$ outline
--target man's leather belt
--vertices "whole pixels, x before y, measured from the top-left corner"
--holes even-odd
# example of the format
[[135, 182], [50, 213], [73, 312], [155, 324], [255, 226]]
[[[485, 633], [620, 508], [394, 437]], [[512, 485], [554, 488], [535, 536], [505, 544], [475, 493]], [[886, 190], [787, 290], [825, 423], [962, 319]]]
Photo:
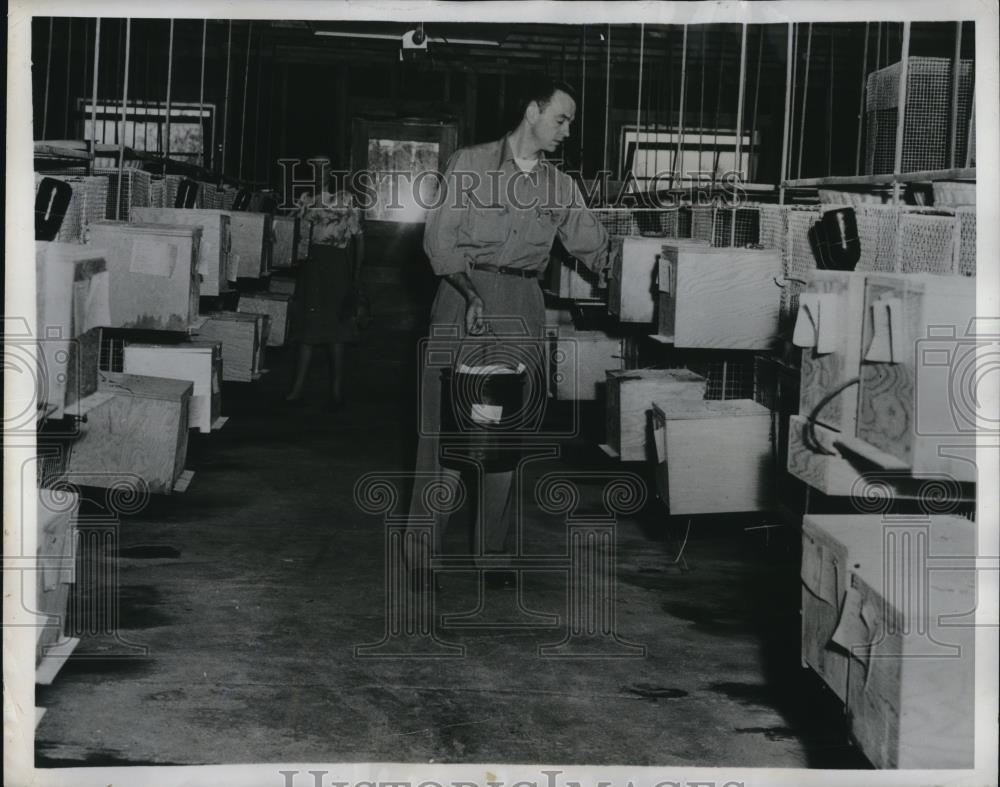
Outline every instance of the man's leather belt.
[[469, 264], [472, 269], [531, 279], [537, 278], [540, 273], [536, 270], [532, 270], [515, 268], [504, 266], [499, 266], [486, 263], [479, 263], [473, 262]]

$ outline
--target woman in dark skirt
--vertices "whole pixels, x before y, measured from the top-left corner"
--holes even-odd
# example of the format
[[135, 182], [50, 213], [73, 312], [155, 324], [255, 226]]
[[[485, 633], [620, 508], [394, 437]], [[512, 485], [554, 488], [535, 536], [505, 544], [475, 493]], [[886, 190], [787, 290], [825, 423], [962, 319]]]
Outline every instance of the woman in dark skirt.
[[286, 399], [290, 402], [301, 401], [314, 347], [325, 346], [331, 369], [329, 407], [335, 410], [343, 406], [344, 343], [358, 339], [355, 315], [361, 267], [364, 257], [364, 243], [359, 212], [349, 193], [340, 191], [333, 194], [324, 192], [319, 200], [309, 197], [303, 201], [299, 214], [302, 219], [302, 232], [310, 233], [309, 255], [299, 273], [293, 307], [292, 336], [299, 344], [293, 386]]

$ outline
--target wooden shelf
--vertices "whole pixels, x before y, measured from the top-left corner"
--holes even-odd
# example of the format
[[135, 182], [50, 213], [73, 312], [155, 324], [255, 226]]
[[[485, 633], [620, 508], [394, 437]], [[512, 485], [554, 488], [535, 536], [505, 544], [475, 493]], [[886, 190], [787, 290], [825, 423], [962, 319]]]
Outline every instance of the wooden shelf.
[[783, 188], [790, 189], [847, 186], [847, 187], [890, 186], [897, 183], [930, 182], [952, 180], [976, 180], [976, 168], [953, 168], [955, 169], [930, 170], [902, 173], [878, 175], [832, 176], [787, 180], [782, 183]]

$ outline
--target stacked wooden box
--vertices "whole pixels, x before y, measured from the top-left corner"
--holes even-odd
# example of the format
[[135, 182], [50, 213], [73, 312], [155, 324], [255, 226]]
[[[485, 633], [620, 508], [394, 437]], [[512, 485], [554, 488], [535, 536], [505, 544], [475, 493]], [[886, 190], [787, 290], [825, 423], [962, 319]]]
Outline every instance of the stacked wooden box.
[[778, 284], [784, 273], [779, 251], [712, 247], [705, 244], [668, 242], [664, 246], [658, 265], [658, 332], [661, 339], [678, 347], [754, 350], [770, 349], [778, 338], [781, 289]]
[[976, 605], [974, 582], [975, 524], [959, 517], [941, 515], [910, 519], [872, 515], [806, 515], [803, 525], [802, 592], [802, 657], [846, 704], [852, 736], [868, 758], [878, 768], [963, 768], [972, 767], [974, 727], [974, 625], [971, 615]]
[[624, 339], [596, 330], [579, 330], [570, 325], [560, 325], [546, 328], [551, 344], [551, 387], [557, 399], [566, 400], [591, 401], [598, 399], [605, 387], [607, 370], [624, 368]]
[[269, 328], [266, 346], [281, 346], [285, 344], [288, 332], [292, 296], [283, 294], [267, 292], [241, 294], [236, 310], [243, 313], [266, 314], [269, 318]]
[[817, 271], [801, 295], [793, 340], [802, 350], [800, 413], [791, 417], [788, 471], [828, 495], [857, 494], [857, 481], [867, 467], [890, 472], [890, 483], [899, 494], [916, 477], [942, 477], [961, 482], [975, 482], [974, 450], [976, 420], [973, 377], [969, 375], [981, 339], [975, 333], [975, 279], [927, 274], [882, 274]]
[[35, 612], [46, 617], [44, 621], [36, 630], [36, 668], [45, 656], [48, 649], [64, 639], [64, 628], [68, 613], [68, 600], [71, 587], [75, 580], [76, 530], [79, 497], [77, 493], [64, 489], [55, 490], [43, 488], [37, 491], [37, 544], [36, 601]]
[[135, 375], [101, 372], [99, 387], [112, 395], [89, 412], [80, 437], [73, 445], [67, 463], [67, 472], [74, 474], [74, 483], [100, 487], [110, 487], [137, 480], [154, 493], [170, 494], [183, 470], [187, 451], [190, 406], [193, 384], [189, 381]]
[[685, 245], [708, 246], [697, 241], [667, 241], [663, 238], [632, 236], [613, 236], [611, 240], [610, 266], [608, 280], [608, 310], [622, 322], [653, 324], [657, 297], [657, 285], [658, 265], [665, 242]]
[[200, 291], [197, 272], [198, 250], [202, 232], [200, 227], [192, 226], [104, 221], [92, 224], [89, 231], [88, 244], [105, 255], [110, 276], [110, 327], [162, 330], [186, 330], [198, 318], [198, 302]]
[[774, 459], [771, 410], [751, 400], [674, 400], [653, 402], [653, 439], [657, 454], [657, 484], [661, 497], [672, 515], [769, 510], [773, 507]]
[[264, 369], [263, 356], [267, 340], [269, 319], [266, 315], [235, 312], [212, 312], [197, 331], [199, 339], [222, 344], [222, 360], [223, 380], [249, 382], [255, 380]]
[[273, 252], [271, 256], [271, 268], [291, 268], [297, 257], [299, 242], [299, 225], [300, 221], [298, 217], [284, 216], [274, 216], [272, 220], [273, 226]]
[[132, 222], [163, 224], [197, 226], [201, 228], [202, 232], [198, 255], [197, 270], [201, 278], [199, 291], [201, 296], [216, 296], [230, 289], [228, 281], [230, 275], [229, 260], [231, 245], [230, 216], [222, 211], [212, 210], [168, 208], [134, 208], [131, 213]]
[[548, 278], [547, 285], [552, 294], [561, 299], [574, 300], [591, 300], [599, 297], [597, 276], [587, 271], [581, 262], [573, 257], [564, 257], [553, 255], [547, 273]]
[[189, 426], [203, 433], [209, 433], [221, 415], [221, 386], [223, 371], [222, 346], [221, 342], [193, 341], [177, 344], [158, 344], [128, 343], [124, 349], [124, 372], [128, 374], [189, 381], [193, 384], [189, 416]]
[[96, 391], [100, 327], [110, 323], [110, 284], [106, 261], [99, 250], [74, 244], [36, 242], [36, 334], [39, 351], [39, 381], [38, 400], [50, 417], [61, 418], [66, 407], [83, 399]]
[[238, 277], [256, 279], [261, 278], [269, 272], [271, 267], [272, 237], [272, 218], [270, 214], [235, 211], [224, 211], [230, 220], [231, 243], [230, 258], [231, 269], [228, 278], [232, 281]]
[[704, 399], [707, 382], [705, 378], [686, 369], [640, 369], [632, 370], [610, 369], [606, 373], [607, 446], [623, 461], [644, 461], [649, 458], [655, 459], [656, 452], [647, 437], [651, 433], [649, 414], [655, 401], [699, 401]]

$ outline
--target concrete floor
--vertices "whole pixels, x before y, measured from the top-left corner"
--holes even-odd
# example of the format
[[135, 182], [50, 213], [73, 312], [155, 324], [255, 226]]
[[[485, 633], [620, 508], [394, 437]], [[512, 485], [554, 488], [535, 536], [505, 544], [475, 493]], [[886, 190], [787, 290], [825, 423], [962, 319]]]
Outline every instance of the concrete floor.
[[[695, 521], [684, 553], [686, 567], [669, 565], [683, 538], [685, 522], [668, 521], [654, 498], [641, 513], [618, 522], [617, 607], [619, 638], [646, 647], [644, 658], [542, 658], [536, 646], [561, 640], [561, 627], [529, 630], [435, 628], [442, 641], [466, 646], [462, 659], [356, 658], [353, 646], [378, 642], [385, 632], [384, 525], [379, 517], [360, 512], [353, 503], [352, 486], [364, 472], [407, 470], [412, 443], [414, 341], [398, 334], [374, 332], [350, 352], [352, 371], [347, 410], [331, 415], [321, 408], [325, 367], [316, 365], [308, 404], [293, 409], [279, 403], [289, 379], [287, 354], [272, 355], [272, 372], [256, 384], [224, 386], [225, 429], [212, 435], [193, 435], [187, 466], [197, 472], [187, 493], [153, 499], [141, 512], [121, 517], [118, 557], [86, 549], [81, 561], [81, 601], [97, 598], [83, 587], [89, 570], [118, 571], [118, 636], [89, 634], [51, 687], [39, 687], [37, 703], [49, 709], [37, 731], [36, 759], [38, 767], [300, 761], [489, 762], [851, 768], [868, 767], [848, 741], [841, 708], [798, 661], [798, 533], [743, 529], [767, 519], [729, 517]], [[550, 570], [523, 576], [523, 600], [538, 612], [565, 615], [566, 576]], [[563, 445], [565, 458], [537, 464], [530, 477], [561, 469], [615, 469], [590, 435]], [[473, 571], [446, 574], [436, 613], [457, 613], [475, 608], [478, 589]], [[565, 524], [528, 506], [527, 543], [532, 551], [564, 551]], [[468, 514], [459, 512], [450, 531], [449, 548], [465, 549]], [[83, 527], [103, 528], [96, 494], [84, 506]], [[513, 609], [510, 591], [490, 594], [491, 603]], [[582, 506], [596, 505], [599, 487], [584, 487]], [[601, 412], [589, 410], [587, 424], [602, 424]]]

